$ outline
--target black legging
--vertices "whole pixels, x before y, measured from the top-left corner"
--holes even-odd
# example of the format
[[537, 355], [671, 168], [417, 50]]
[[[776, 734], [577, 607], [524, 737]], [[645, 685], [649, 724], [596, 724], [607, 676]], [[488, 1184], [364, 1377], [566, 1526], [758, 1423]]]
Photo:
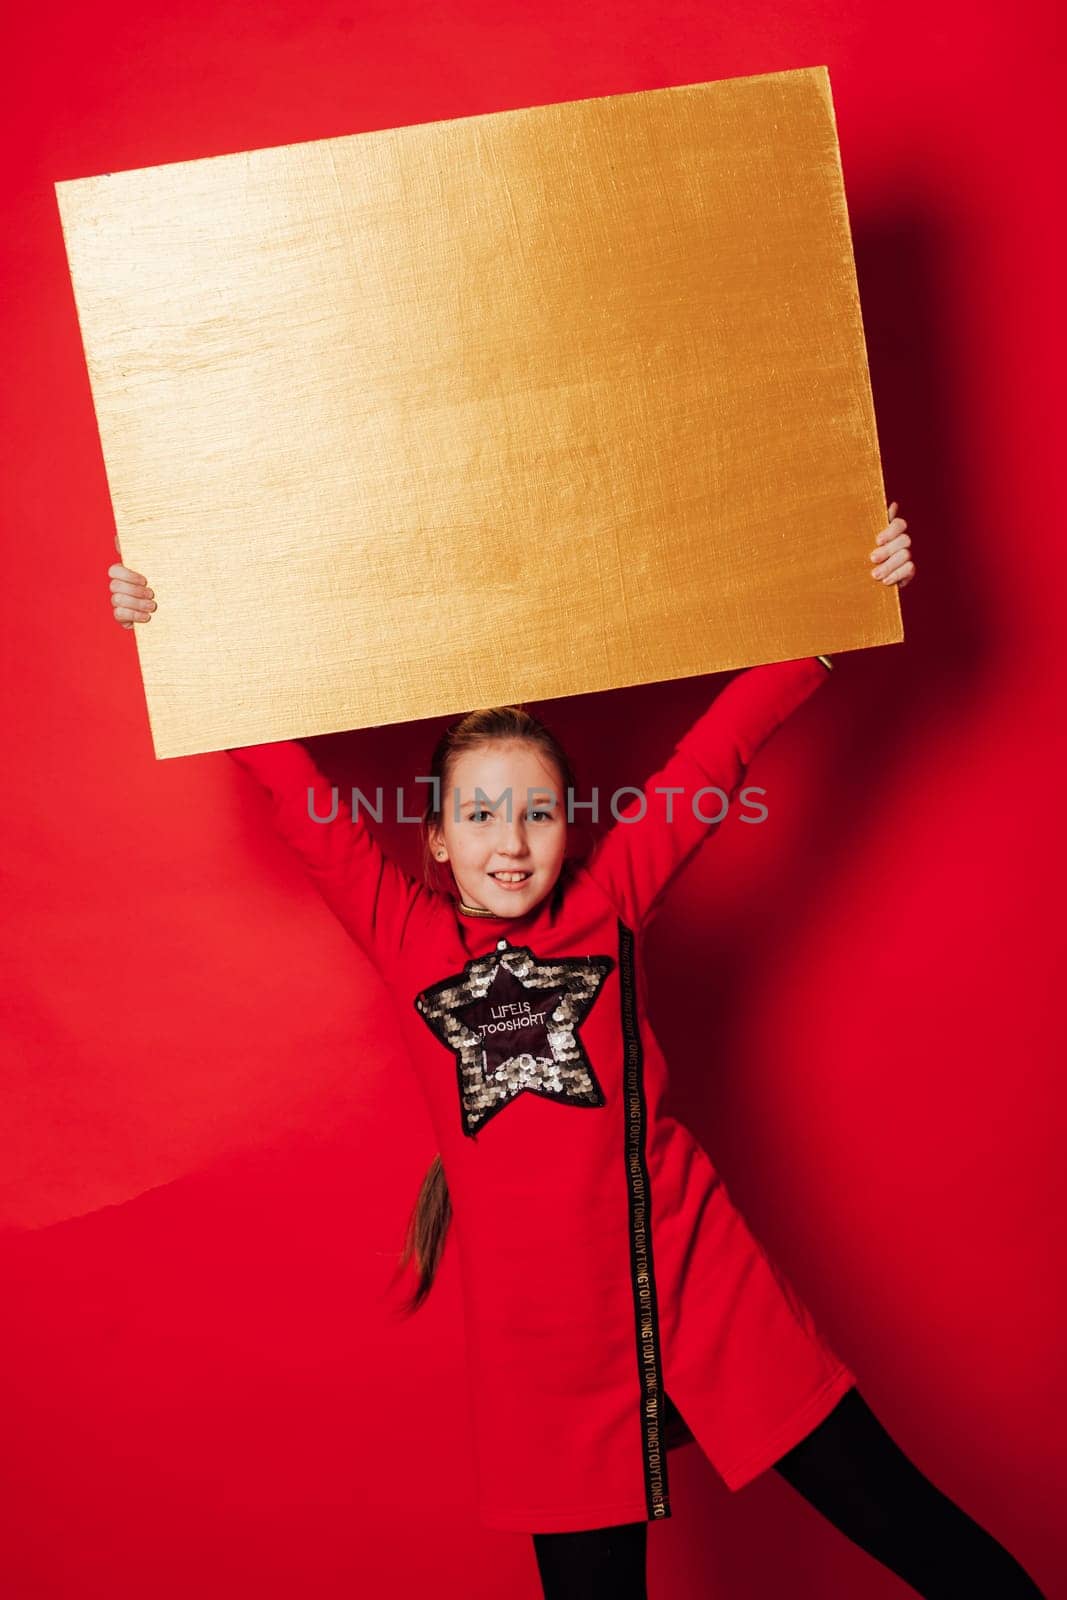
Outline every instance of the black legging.
[[[971, 1600], [980, 1593], [1001, 1600], [1044, 1600], [1043, 1593], [1004, 1547], [920, 1473], [883, 1427], [854, 1387], [812, 1431], [774, 1464], [777, 1471], [840, 1531], [929, 1600]], [[647, 1600], [645, 1572], [647, 1521], [577, 1532], [534, 1534], [534, 1544], [545, 1600], [586, 1600], [603, 1595], [614, 1600]]]

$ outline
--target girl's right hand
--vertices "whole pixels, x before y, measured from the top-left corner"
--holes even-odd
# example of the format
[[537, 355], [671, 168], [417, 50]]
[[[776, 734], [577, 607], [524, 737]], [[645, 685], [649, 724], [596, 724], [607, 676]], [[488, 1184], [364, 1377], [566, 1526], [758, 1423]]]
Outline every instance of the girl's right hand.
[[[147, 587], [146, 578], [117, 562], [108, 568], [114, 618], [122, 627], [132, 628], [135, 622], [147, 622], [156, 608], [153, 590]], [[116, 534], [115, 544], [118, 551], [118, 538]]]

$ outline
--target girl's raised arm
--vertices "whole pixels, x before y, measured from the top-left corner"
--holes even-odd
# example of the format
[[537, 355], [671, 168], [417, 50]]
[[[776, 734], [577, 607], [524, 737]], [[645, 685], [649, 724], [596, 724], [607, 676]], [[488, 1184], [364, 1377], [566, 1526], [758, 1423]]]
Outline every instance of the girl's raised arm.
[[[388, 961], [400, 947], [413, 912], [430, 910], [434, 894], [387, 857], [367, 824], [329, 784], [304, 746], [295, 740], [231, 748], [226, 752], [258, 781], [269, 795], [275, 828], [298, 854], [321, 894], [352, 937], [379, 966]], [[144, 576], [118, 562], [108, 568], [113, 618], [126, 629], [149, 623], [158, 603]]]
[[586, 869], [607, 894], [631, 929], [649, 921], [664, 890], [705, 839], [716, 831], [728, 813], [721, 794], [697, 792], [715, 787], [731, 798], [755, 753], [778, 727], [827, 679], [832, 669], [827, 657], [809, 657], [749, 668], [731, 680], [678, 743], [666, 765], [646, 782], [643, 800], [637, 798], [620, 812], [621, 819], [601, 838], [585, 862]]
[[429, 911], [432, 891], [399, 867], [383, 850], [358, 808], [355, 816], [343, 793], [324, 776], [303, 744], [292, 740], [227, 749], [227, 754], [254, 777], [268, 794], [274, 827], [300, 857], [305, 868], [329, 906], [352, 937], [370, 957], [380, 963], [393, 959], [402, 944], [414, 911]]

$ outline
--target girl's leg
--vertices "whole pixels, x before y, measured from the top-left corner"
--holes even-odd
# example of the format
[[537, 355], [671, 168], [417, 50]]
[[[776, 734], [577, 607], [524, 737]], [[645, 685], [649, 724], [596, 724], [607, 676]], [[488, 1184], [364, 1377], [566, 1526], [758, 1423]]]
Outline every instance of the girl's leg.
[[636, 1522], [603, 1528], [561, 1533], [535, 1533], [533, 1539], [545, 1600], [588, 1600], [601, 1595], [616, 1600], [647, 1600], [646, 1577], [647, 1522]]
[[927, 1479], [889, 1435], [854, 1387], [813, 1431], [774, 1464], [780, 1474], [845, 1535], [930, 1600], [972, 1600], [975, 1595], [995, 1595], [998, 1600], [1044, 1600], [1042, 1592], [1006, 1549]]

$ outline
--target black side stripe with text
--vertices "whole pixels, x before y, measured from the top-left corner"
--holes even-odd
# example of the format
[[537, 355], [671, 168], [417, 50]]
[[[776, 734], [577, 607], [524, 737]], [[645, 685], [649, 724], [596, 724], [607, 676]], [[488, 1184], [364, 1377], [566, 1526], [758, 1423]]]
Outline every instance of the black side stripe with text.
[[622, 1032], [624, 1041], [625, 1153], [629, 1203], [629, 1232], [641, 1414], [643, 1462], [648, 1520], [658, 1520], [671, 1516], [665, 1443], [664, 1395], [652, 1236], [652, 1199], [646, 1160], [646, 1102], [643, 1078], [643, 1050], [637, 1014], [633, 931], [619, 918], [618, 926]]

